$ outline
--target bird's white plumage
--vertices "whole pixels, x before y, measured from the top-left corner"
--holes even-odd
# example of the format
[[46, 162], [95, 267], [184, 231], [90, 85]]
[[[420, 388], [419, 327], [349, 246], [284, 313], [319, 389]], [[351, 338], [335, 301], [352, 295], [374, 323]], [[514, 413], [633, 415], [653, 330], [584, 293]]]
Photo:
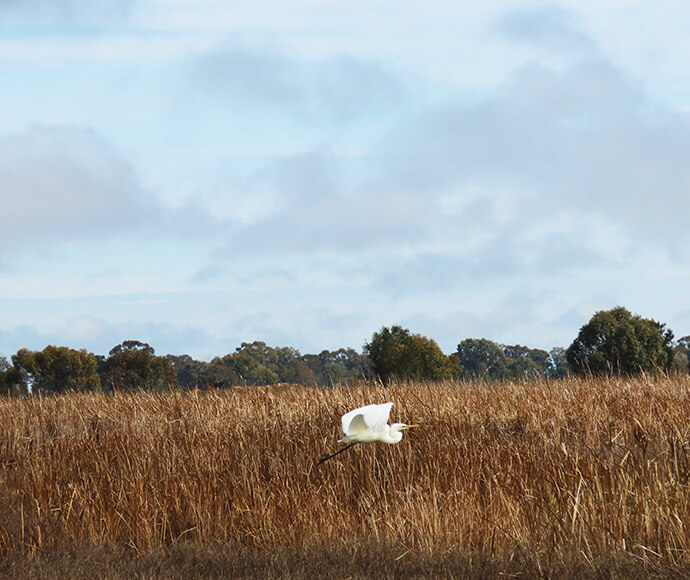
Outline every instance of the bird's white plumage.
[[382, 404], [370, 404], [350, 411], [342, 416], [342, 430], [345, 436], [349, 437], [357, 435], [367, 430], [371, 431], [374, 434], [380, 434], [384, 432], [388, 421], [393, 403], [389, 402]]
[[393, 403], [389, 402], [381, 404], [370, 404], [345, 413], [341, 418], [343, 437], [339, 442], [350, 444], [333, 454], [324, 456], [319, 462], [319, 465], [345, 451], [358, 443], [367, 443], [380, 442], [388, 444], [394, 444], [400, 442], [402, 438], [402, 431], [416, 427], [418, 425], [409, 425], [402, 423], [395, 423], [388, 426], [388, 421]]

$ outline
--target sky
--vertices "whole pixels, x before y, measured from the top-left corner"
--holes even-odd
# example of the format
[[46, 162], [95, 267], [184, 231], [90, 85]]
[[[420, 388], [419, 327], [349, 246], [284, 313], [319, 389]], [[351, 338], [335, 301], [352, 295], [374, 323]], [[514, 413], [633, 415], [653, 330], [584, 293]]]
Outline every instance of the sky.
[[349, 346], [359, 351], [381, 326], [399, 325], [437, 341], [447, 354], [468, 337], [546, 349], [568, 346], [595, 312], [619, 306], [667, 324], [679, 338], [690, 333], [690, 147], [690, 5], [681, 0], [565, 0], [560, 2], [401, 0], [0, 0], [0, 335], [0, 356], [53, 344], [104, 354], [126, 339], [146, 341], [160, 354], [187, 354], [206, 361], [255, 340], [312, 353]]

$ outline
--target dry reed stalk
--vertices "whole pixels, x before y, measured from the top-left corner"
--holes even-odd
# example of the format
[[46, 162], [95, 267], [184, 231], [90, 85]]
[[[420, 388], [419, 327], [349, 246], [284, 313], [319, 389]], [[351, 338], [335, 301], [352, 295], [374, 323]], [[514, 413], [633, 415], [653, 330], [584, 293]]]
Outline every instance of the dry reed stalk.
[[[522, 550], [548, 559], [551, 554], [577, 552], [590, 559], [620, 551], [672, 563], [687, 562], [690, 544], [690, 377], [627, 379], [570, 379], [558, 382], [370, 385], [322, 390], [302, 387], [162, 394], [73, 395], [0, 401], [0, 551], [6, 555], [27, 554], [87, 543], [128, 546], [142, 553], [180, 541], [209, 544], [224, 543], [262, 550], [319, 546], [341, 547], [371, 541], [398, 544], [413, 554], [462, 548], [498, 555]], [[340, 414], [363, 403], [395, 401], [392, 419], [422, 424], [398, 445], [360, 445], [320, 467], [315, 463], [322, 454], [336, 449]]]

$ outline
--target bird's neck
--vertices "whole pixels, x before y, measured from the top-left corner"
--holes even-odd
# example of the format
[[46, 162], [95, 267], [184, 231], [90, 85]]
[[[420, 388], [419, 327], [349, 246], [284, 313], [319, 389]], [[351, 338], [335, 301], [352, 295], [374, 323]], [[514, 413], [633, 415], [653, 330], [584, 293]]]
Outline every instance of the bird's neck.
[[402, 432], [397, 429], [392, 429], [390, 425], [386, 425], [385, 432], [385, 438], [382, 440], [386, 443], [393, 444], [400, 442], [403, 436]]

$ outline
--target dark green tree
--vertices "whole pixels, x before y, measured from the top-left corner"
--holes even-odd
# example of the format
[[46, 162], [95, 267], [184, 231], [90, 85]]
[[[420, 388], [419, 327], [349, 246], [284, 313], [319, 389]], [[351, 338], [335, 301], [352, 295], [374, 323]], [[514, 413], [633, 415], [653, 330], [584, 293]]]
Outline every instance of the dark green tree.
[[547, 376], [549, 364], [549, 352], [539, 349], [530, 349], [529, 347], [518, 345], [510, 346], [506, 345], [502, 347], [506, 362], [508, 378], [520, 380], [537, 378]]
[[373, 334], [371, 341], [364, 346], [364, 352], [371, 360], [374, 372], [384, 383], [394, 379], [425, 381], [453, 380], [459, 378], [462, 370], [455, 357], [445, 355], [435, 341], [398, 326], [384, 327], [379, 331]]
[[11, 365], [5, 356], [0, 355], [0, 396], [18, 396], [27, 394], [27, 385], [26, 380], [22, 378], [22, 374], [19, 369]]
[[300, 355], [298, 350], [288, 347], [270, 347], [260, 340], [252, 343], [244, 343], [233, 352], [223, 357], [216, 357], [210, 363], [195, 360], [188, 355], [167, 356], [175, 368], [178, 384], [186, 388], [230, 387], [236, 385], [252, 385], [286, 383], [328, 386], [340, 383], [347, 383], [357, 379], [369, 378], [373, 377], [369, 357], [350, 348], [331, 352], [323, 351], [317, 355], [312, 354]]
[[689, 366], [690, 356], [690, 336], [685, 336], [678, 339], [674, 347], [674, 359], [672, 365], [672, 369], [677, 372], [687, 372], [690, 370]]
[[463, 370], [463, 380], [498, 380], [508, 378], [509, 373], [505, 355], [502, 346], [488, 339], [467, 338], [458, 344], [456, 356]]
[[385, 382], [390, 379], [397, 378], [405, 378], [405, 370], [407, 366], [406, 355], [410, 348], [412, 343], [410, 330], [395, 325], [389, 328], [384, 326], [379, 332], [374, 332], [371, 342], [364, 344], [364, 353], [368, 355], [372, 363], [375, 375]]
[[208, 384], [204, 377], [205, 372], [210, 364], [193, 359], [190, 355], [184, 354], [182, 355], [166, 355], [166, 357], [172, 364], [175, 370], [177, 384], [185, 389], [196, 388], [206, 388]]
[[323, 350], [318, 354], [306, 354], [302, 358], [315, 375], [317, 383], [322, 386], [334, 386], [338, 384], [351, 384], [354, 380], [372, 379], [374, 375], [370, 359], [367, 355], [358, 353], [353, 348], [342, 348], [336, 351]]
[[201, 380], [200, 384], [215, 388], [227, 388], [241, 384], [241, 380], [232, 367], [227, 365], [220, 357], [216, 357], [211, 362], [204, 366], [202, 374], [200, 378]]
[[563, 378], [569, 375], [571, 372], [570, 366], [567, 360], [566, 351], [563, 347], [554, 347], [549, 352], [547, 375], [552, 378]]
[[261, 341], [255, 341], [251, 343], [243, 342], [234, 352], [214, 360], [229, 368], [237, 377], [237, 384], [248, 385], [265, 385], [279, 383], [278, 364], [279, 357], [275, 350]]
[[147, 343], [144, 343], [137, 340], [127, 340], [122, 343], [112, 348], [108, 355], [111, 356], [125, 352], [131, 353], [134, 352], [142, 352], [151, 355], [155, 355], [155, 349]]
[[573, 371], [578, 374], [630, 375], [645, 372], [653, 373], [670, 370], [673, 360], [673, 333], [664, 324], [632, 314], [623, 307], [617, 307], [607, 311], [599, 311], [581, 328], [577, 337], [567, 350], [567, 359]]
[[42, 351], [31, 351], [27, 349], [20, 349], [11, 359], [16, 370], [15, 381], [19, 378], [24, 384], [19, 390], [23, 390], [29, 387], [34, 394], [55, 394], [70, 391], [94, 391], [100, 389], [100, 382], [97, 371], [96, 356], [84, 350], [77, 350], [49, 345]]
[[133, 340], [128, 340], [112, 349], [103, 364], [103, 372], [101, 376], [101, 381], [105, 390], [112, 390], [117, 389], [127, 391], [147, 390], [149, 391], [164, 390], [175, 384], [176, 373], [172, 362], [164, 356], [155, 356], [155, 350], [148, 344]]
[[519, 345], [503, 345], [484, 338], [479, 339], [472, 338], [464, 340], [458, 344], [457, 357], [464, 370], [463, 379], [468, 380], [525, 380], [543, 377], [554, 377], [567, 374], [564, 350], [554, 349], [550, 352], [540, 349], [532, 349], [526, 346]]
[[176, 381], [178, 385], [186, 389], [193, 388], [198, 386], [199, 377], [201, 374], [201, 368], [200, 361], [195, 361], [191, 356], [186, 354], [180, 355], [172, 355], [168, 354], [166, 357], [174, 367], [176, 375]]
[[234, 372], [239, 379], [238, 384], [249, 385], [264, 385], [280, 383], [311, 384], [316, 384], [317, 380], [316, 375], [300, 354], [298, 350], [290, 347], [270, 347], [260, 340], [249, 343], [244, 342], [234, 352], [223, 357], [220, 361]]
[[10, 394], [5, 392], [6, 384], [5, 378], [6, 380], [6, 374], [11, 367], [7, 358], [0, 354], [0, 394]]

